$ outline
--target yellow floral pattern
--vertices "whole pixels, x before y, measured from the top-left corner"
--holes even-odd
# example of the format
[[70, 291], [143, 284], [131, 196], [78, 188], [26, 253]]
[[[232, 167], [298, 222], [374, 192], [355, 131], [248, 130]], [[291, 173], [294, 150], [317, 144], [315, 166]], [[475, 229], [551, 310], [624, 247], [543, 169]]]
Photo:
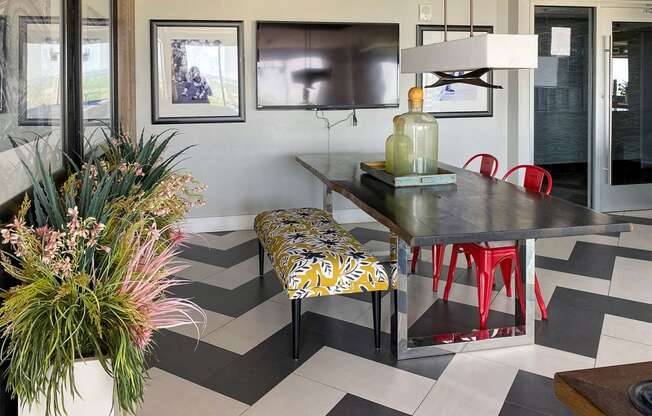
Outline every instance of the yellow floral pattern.
[[311, 208], [302, 208], [262, 212], [256, 217], [254, 225], [255, 230], [273, 265], [276, 272], [290, 299], [387, 290], [389, 286], [389, 280], [383, 267], [376, 258], [368, 254], [359, 242], [343, 228], [337, 224], [329, 214], [322, 210]]

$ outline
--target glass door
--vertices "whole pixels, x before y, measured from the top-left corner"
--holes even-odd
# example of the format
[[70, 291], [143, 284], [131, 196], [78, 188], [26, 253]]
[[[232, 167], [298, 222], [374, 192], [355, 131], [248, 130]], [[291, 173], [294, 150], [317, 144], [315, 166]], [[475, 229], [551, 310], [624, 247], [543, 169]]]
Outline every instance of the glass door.
[[592, 57], [593, 33], [593, 9], [584, 7], [548, 6], [536, 6], [535, 11], [535, 33], [539, 35], [539, 52], [538, 67], [535, 72], [534, 93], [534, 162], [548, 170], [552, 175], [554, 184], [553, 195], [586, 206], [590, 204], [590, 175], [589, 160], [593, 113], [592, 96], [593, 61]]
[[596, 113], [596, 124], [602, 131], [596, 131], [596, 179], [595, 187], [596, 197], [596, 208], [604, 212], [646, 209], [652, 208], [652, 15], [647, 14], [645, 8], [610, 9], [600, 9], [598, 34], [602, 44], [601, 48], [603, 64], [598, 66], [598, 87], [602, 110]]

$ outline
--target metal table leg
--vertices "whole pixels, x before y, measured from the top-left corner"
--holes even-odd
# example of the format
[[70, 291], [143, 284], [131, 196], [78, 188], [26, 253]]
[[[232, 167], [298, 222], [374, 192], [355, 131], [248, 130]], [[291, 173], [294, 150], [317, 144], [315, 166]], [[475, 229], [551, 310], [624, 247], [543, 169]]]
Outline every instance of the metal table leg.
[[409, 244], [397, 237], [396, 241], [397, 251], [397, 287], [392, 293], [392, 308], [391, 333], [393, 350], [399, 360], [422, 357], [443, 355], [465, 351], [499, 348], [523, 345], [534, 344], [535, 317], [535, 309], [536, 305], [534, 287], [535, 261], [535, 247], [534, 240], [527, 240], [519, 241], [521, 270], [525, 271], [521, 274], [525, 295], [525, 311], [521, 310], [518, 297], [518, 291], [514, 290], [515, 314], [514, 326], [469, 331], [456, 333], [434, 334], [432, 336], [415, 338], [408, 335], [409, 324], [408, 319], [408, 257], [411, 250]]

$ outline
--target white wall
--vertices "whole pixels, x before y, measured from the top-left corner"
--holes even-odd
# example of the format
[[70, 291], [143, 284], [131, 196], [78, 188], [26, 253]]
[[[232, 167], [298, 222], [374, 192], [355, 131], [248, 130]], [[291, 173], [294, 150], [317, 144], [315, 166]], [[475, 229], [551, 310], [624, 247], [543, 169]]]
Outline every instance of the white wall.
[[[137, 0], [136, 5], [136, 75], [138, 128], [150, 132], [157, 132], [169, 127], [178, 128], [182, 134], [173, 146], [198, 145], [189, 152], [190, 159], [182, 165], [209, 186], [206, 195], [207, 204], [193, 211], [192, 218], [252, 215], [266, 209], [306, 206], [321, 206], [322, 188], [317, 180], [293, 161], [294, 154], [327, 152], [327, 131], [311, 111], [256, 111], [255, 106], [255, 65], [254, 24], [256, 20], [278, 20], [396, 22], [400, 23], [401, 48], [415, 46], [419, 4], [425, 1], [405, 0], [330, 0], [326, 2], [314, 0], [195, 0], [188, 2], [173, 0]], [[150, 62], [149, 19], [243, 20], [245, 27], [245, 55], [246, 123], [162, 126], [151, 126], [150, 97]], [[494, 118], [440, 119], [440, 160], [460, 166], [470, 155], [480, 152], [494, 153], [507, 167], [508, 145], [507, 104], [508, 98], [508, 75], [504, 71], [495, 74], [495, 81], [506, 88], [494, 93]], [[407, 90], [415, 84], [414, 75], [402, 75], [400, 81], [401, 109], [363, 110], [358, 111], [359, 126], [342, 125], [333, 129], [332, 152], [383, 152], [386, 136], [391, 133], [391, 121], [394, 115], [407, 111]], [[477, 25], [493, 25], [497, 33], [507, 33], [507, 0], [484, 0], [476, 3], [475, 18]], [[449, 24], [468, 24], [468, 1], [449, 1]], [[432, 24], [441, 24], [440, 0], [432, 0], [435, 11]], [[335, 199], [335, 209], [352, 208], [351, 204], [339, 198]], [[328, 112], [328, 116], [335, 119], [345, 117], [347, 112]]]

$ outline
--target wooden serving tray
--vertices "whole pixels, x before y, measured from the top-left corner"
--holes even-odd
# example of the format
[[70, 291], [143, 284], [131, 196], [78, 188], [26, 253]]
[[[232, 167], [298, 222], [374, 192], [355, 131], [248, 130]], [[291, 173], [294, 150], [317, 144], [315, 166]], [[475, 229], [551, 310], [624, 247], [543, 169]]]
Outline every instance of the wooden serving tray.
[[429, 186], [454, 184], [456, 181], [456, 174], [445, 169], [439, 168], [439, 173], [435, 175], [423, 175], [393, 176], [385, 171], [385, 161], [361, 161], [360, 168], [365, 172], [379, 180], [389, 185], [397, 188], [402, 187]]

